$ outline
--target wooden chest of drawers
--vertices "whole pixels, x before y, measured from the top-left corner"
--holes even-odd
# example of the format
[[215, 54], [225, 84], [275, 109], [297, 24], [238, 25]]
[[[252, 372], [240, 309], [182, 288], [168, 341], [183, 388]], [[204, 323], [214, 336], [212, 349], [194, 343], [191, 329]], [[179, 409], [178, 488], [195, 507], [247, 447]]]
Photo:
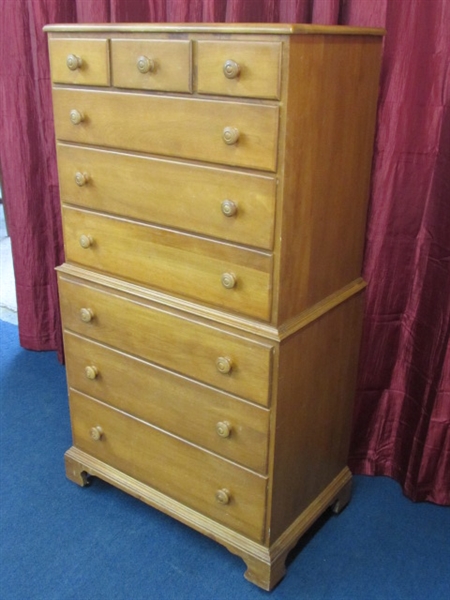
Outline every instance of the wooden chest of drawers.
[[360, 333], [363, 281], [360, 277], [378, 85], [382, 31], [299, 25], [139, 25], [48, 26], [66, 261], [58, 270], [74, 444], [66, 454], [67, 477], [84, 486], [90, 476], [98, 476], [222, 543], [247, 562], [246, 578], [269, 590], [284, 576], [286, 555], [310, 525], [330, 506], [338, 513], [350, 498], [351, 475], [346, 465]]

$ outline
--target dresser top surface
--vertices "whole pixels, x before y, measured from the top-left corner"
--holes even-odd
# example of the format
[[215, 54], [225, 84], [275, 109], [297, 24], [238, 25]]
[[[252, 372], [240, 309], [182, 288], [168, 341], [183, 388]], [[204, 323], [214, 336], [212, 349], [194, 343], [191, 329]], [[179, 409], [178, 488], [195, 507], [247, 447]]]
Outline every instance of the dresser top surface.
[[273, 23], [154, 23], [76, 24], [70, 23], [68, 24], [54, 24], [45, 26], [43, 31], [57, 33], [90, 33], [105, 32], [114, 33], [118, 32], [125, 33], [210, 33], [233, 34], [257, 34], [290, 35], [312, 35], [316, 34], [327, 35], [369, 35], [382, 36], [386, 32], [380, 28], [354, 27], [338, 25], [334, 26], [303, 24]]

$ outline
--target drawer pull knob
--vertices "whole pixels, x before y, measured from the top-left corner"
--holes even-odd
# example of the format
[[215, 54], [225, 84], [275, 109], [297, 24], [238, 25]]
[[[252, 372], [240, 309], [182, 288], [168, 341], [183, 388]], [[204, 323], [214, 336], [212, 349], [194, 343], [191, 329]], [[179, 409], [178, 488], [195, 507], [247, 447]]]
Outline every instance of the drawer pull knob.
[[221, 281], [223, 286], [227, 289], [233, 289], [236, 285], [237, 282], [236, 277], [233, 273], [223, 273], [221, 277]]
[[231, 498], [230, 493], [227, 489], [220, 489], [216, 491], [215, 497], [217, 502], [222, 505], [226, 505], [229, 504]]
[[83, 113], [75, 109], [74, 109], [70, 111], [70, 120], [72, 124], [77, 125], [84, 121], [84, 117]]
[[223, 71], [225, 76], [229, 79], [233, 79], [239, 77], [240, 73], [240, 68], [239, 64], [232, 60], [228, 60], [224, 63], [223, 67]]
[[95, 426], [90, 429], [90, 436], [92, 440], [96, 441], [100, 441], [103, 435], [103, 431], [101, 427], [99, 426]]
[[230, 437], [232, 431], [232, 427], [230, 423], [226, 421], [222, 421], [224, 422], [218, 422], [216, 425], [216, 433], [222, 438], [226, 438]]
[[89, 180], [89, 177], [87, 173], [77, 172], [76, 171], [75, 177], [75, 181], [77, 185], [81, 187], [87, 184]]
[[218, 371], [222, 374], [227, 374], [231, 372], [233, 367], [232, 360], [228, 357], [218, 357], [216, 360], [216, 367]]
[[95, 380], [98, 375], [98, 369], [97, 367], [92, 365], [89, 365], [85, 367], [85, 375], [87, 378], [91, 380]]
[[137, 61], [137, 69], [138, 69], [140, 73], [145, 74], [150, 72], [154, 72], [155, 68], [155, 64], [153, 60], [145, 56], [140, 56]]
[[74, 71], [82, 67], [82, 58], [78, 56], [73, 54], [69, 54], [67, 57], [66, 62], [67, 67], [72, 71]]
[[231, 217], [237, 214], [237, 206], [232, 200], [226, 199], [221, 204], [221, 209], [223, 214], [227, 217]]
[[239, 130], [235, 127], [228, 126], [224, 128], [222, 136], [224, 142], [228, 145], [233, 145], [237, 143], [239, 139]]
[[91, 322], [94, 317], [94, 312], [89, 308], [81, 308], [80, 313], [80, 318], [83, 322], [87, 323]]
[[93, 245], [94, 241], [92, 237], [88, 235], [81, 235], [79, 239], [80, 246], [85, 249], [87, 249]]

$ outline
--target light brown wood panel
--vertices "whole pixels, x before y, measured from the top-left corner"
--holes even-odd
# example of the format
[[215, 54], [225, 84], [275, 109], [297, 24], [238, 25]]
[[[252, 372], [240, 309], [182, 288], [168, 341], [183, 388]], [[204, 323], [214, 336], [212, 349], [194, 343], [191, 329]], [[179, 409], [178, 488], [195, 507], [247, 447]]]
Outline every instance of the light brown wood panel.
[[[262, 474], [267, 472], [267, 442], [269, 414], [267, 410], [181, 376], [145, 361], [66, 331], [64, 337], [64, 345], [69, 386], [198, 445]], [[228, 430], [218, 424], [228, 423], [229, 435], [224, 437], [218, 434], [217, 427], [225, 436]], [[95, 374], [94, 379], [88, 378], [86, 371], [87, 366], [91, 377]]]
[[282, 185], [283, 195], [281, 228], [280, 279], [277, 285], [281, 292], [278, 320], [280, 324], [357, 279], [361, 275], [367, 205], [368, 200], [378, 91], [378, 76], [381, 59], [381, 39], [374, 37], [317, 36], [292, 38], [290, 48], [290, 62], [297, 66], [290, 71], [287, 102], [285, 154], [285, 177]]
[[[51, 38], [49, 41], [49, 52], [52, 81], [56, 83], [83, 85], [108, 86], [110, 82], [109, 51], [109, 43], [108, 39], [102, 38], [67, 38], [59, 39]], [[81, 59], [81, 66], [74, 70], [68, 68], [66, 61], [69, 55], [73, 55]]]
[[276, 436], [274, 450], [272, 515], [270, 522], [271, 538], [274, 542], [346, 466], [347, 462], [355, 390], [362, 317], [362, 292], [345, 301], [282, 342], [280, 352], [276, 415]]
[[[206, 40], [197, 42], [197, 48], [198, 92], [203, 93], [248, 97], [270, 98], [275, 99], [280, 98], [280, 77], [281, 43], [262, 41], [251, 42], [245, 41]], [[235, 77], [229, 78], [224, 75], [224, 64], [231, 59], [239, 68], [239, 74]]]
[[[112, 83], [116, 87], [154, 90], [158, 91], [191, 92], [192, 88], [191, 67], [191, 42], [187, 40], [113, 39], [111, 41]], [[149, 72], [143, 73], [136, 67], [139, 57], [144, 57], [153, 63]]]
[[[234, 311], [267, 320], [270, 316], [272, 255], [170, 230], [63, 206], [63, 222], [66, 260], [94, 269], [115, 275], [127, 280], [140, 282], [153, 287]], [[227, 273], [232, 274], [236, 280], [235, 286], [229, 290], [222, 283], [222, 276]], [[87, 249], [79, 243], [83, 235], [93, 241]]]
[[[272, 177], [239, 171], [155, 158], [74, 146], [58, 143], [57, 148], [61, 199], [64, 202], [164, 225], [170, 226], [265, 249], [271, 249], [273, 244], [274, 213], [276, 189], [276, 180]], [[230, 217], [223, 214], [221, 207], [223, 200], [231, 200], [236, 205], [236, 214]], [[74, 178], [77, 173], [87, 174], [88, 179], [85, 185], [77, 185]]]
[[[191, 98], [167, 97], [134, 93], [53, 88], [53, 97], [56, 135], [59, 140], [147, 152], [167, 156], [196, 159], [205, 161], [272, 171], [276, 170], [278, 122], [278, 106]], [[229, 145], [223, 141], [222, 137], [225, 127], [237, 128], [240, 134], [237, 143]], [[75, 126], [70, 119], [70, 113], [74, 109], [83, 114], [85, 120]]]
[[[262, 540], [264, 531], [263, 527], [266, 501], [266, 478], [180, 440], [87, 396], [70, 390], [70, 405], [74, 446], [152, 487], [218, 521], [256, 540]], [[217, 490], [228, 490], [230, 500], [228, 504], [222, 505], [215, 499]], [[99, 440], [93, 440], [90, 434], [91, 429], [101, 427], [102, 434]]]
[[[168, 311], [154, 308], [143, 300], [132, 300], [119, 293], [111, 293], [105, 289], [76, 281], [60, 274], [59, 279], [61, 306], [64, 327], [74, 332], [138, 356], [257, 403], [267, 406], [269, 402], [273, 345], [267, 343], [257, 342], [240, 335], [234, 335], [212, 326], [207, 326], [187, 316], [179, 316]], [[217, 357], [229, 357], [233, 368], [229, 374], [221, 374], [216, 367]], [[88, 324], [80, 319], [81, 308], [92, 309], [94, 317]]]

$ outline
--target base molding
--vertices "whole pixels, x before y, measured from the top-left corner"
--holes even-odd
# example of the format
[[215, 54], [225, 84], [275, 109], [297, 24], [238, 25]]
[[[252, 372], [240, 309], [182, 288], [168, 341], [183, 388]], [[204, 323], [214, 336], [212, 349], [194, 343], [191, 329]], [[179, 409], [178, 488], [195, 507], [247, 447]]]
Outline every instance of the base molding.
[[269, 591], [282, 579], [286, 572], [285, 562], [288, 554], [311, 525], [331, 506], [335, 513], [339, 513], [349, 501], [351, 496], [351, 473], [346, 466], [338, 475], [279, 537], [275, 542], [268, 546], [256, 542], [224, 526], [171, 498], [125, 474], [73, 446], [65, 453], [66, 474], [69, 479], [80, 486], [88, 485], [90, 475], [99, 478], [187, 525], [223, 545], [232, 553], [241, 557], [246, 564], [245, 578], [262, 589]]

